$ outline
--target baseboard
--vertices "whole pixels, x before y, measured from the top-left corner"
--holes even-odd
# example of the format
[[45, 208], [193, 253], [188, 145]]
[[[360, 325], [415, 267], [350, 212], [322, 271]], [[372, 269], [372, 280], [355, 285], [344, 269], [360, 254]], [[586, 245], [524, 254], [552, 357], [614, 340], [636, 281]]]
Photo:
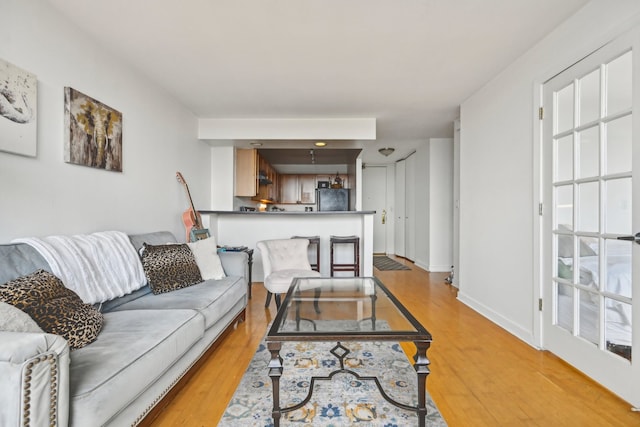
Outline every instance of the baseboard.
[[447, 272], [447, 273], [451, 272], [451, 265], [432, 265], [428, 267], [427, 270], [431, 272]]
[[429, 265], [423, 261], [418, 259], [414, 260], [414, 265], [419, 267], [429, 272], [447, 272], [447, 273], [451, 271], [451, 265]]
[[461, 290], [459, 290], [457, 298], [458, 300], [483, 316], [534, 348], [539, 349], [541, 348], [535, 344], [535, 340], [531, 332], [483, 304], [467, 295]]

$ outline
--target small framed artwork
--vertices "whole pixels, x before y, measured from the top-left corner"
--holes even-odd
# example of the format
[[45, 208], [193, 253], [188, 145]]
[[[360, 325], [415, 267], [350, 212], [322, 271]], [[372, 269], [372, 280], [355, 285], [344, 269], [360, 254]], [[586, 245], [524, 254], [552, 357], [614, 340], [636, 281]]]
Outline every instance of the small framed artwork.
[[190, 236], [190, 240], [193, 242], [200, 240], [206, 239], [210, 237], [209, 230], [207, 229], [191, 229]]
[[0, 58], [0, 136], [0, 151], [18, 154], [26, 156], [36, 156], [37, 144], [37, 80], [36, 76]]
[[65, 162], [112, 171], [122, 172], [122, 113], [70, 87], [65, 87]]

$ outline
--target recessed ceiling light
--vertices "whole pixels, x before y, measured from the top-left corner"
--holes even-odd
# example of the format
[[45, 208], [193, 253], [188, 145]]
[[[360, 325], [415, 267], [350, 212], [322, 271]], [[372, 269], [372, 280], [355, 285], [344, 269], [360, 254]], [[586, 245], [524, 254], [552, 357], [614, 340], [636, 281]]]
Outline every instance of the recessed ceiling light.
[[250, 145], [258, 147], [264, 145], [260, 142], [251, 142]]
[[318, 141], [314, 143], [315, 146], [320, 147], [324, 147], [328, 144], [327, 143], [322, 141]]

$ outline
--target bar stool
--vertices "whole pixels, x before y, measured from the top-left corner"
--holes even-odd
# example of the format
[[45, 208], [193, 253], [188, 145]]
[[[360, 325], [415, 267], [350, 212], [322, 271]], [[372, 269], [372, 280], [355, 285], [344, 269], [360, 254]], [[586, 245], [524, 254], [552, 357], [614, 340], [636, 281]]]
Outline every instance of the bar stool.
[[[357, 277], [360, 275], [360, 253], [359, 248], [360, 238], [357, 236], [338, 236], [330, 235], [330, 274], [332, 278], [335, 272], [347, 271], [354, 272], [354, 276]], [[334, 246], [339, 244], [353, 244], [353, 263], [336, 263], [334, 259]]]
[[316, 259], [315, 263], [310, 262], [312, 270], [320, 272], [320, 236], [292, 236], [291, 239], [305, 239], [309, 240], [309, 249], [313, 245], [315, 245], [316, 255]]

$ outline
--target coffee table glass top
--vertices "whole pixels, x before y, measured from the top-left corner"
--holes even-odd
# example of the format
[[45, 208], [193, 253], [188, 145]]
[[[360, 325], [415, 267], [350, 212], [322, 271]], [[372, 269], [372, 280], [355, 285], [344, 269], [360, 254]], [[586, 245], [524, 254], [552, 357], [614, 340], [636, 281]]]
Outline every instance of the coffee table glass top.
[[302, 339], [308, 340], [370, 340], [383, 339], [403, 341], [431, 341], [431, 335], [376, 277], [333, 277], [329, 278], [295, 278], [281, 306], [267, 335], [267, 341], [284, 341]]

